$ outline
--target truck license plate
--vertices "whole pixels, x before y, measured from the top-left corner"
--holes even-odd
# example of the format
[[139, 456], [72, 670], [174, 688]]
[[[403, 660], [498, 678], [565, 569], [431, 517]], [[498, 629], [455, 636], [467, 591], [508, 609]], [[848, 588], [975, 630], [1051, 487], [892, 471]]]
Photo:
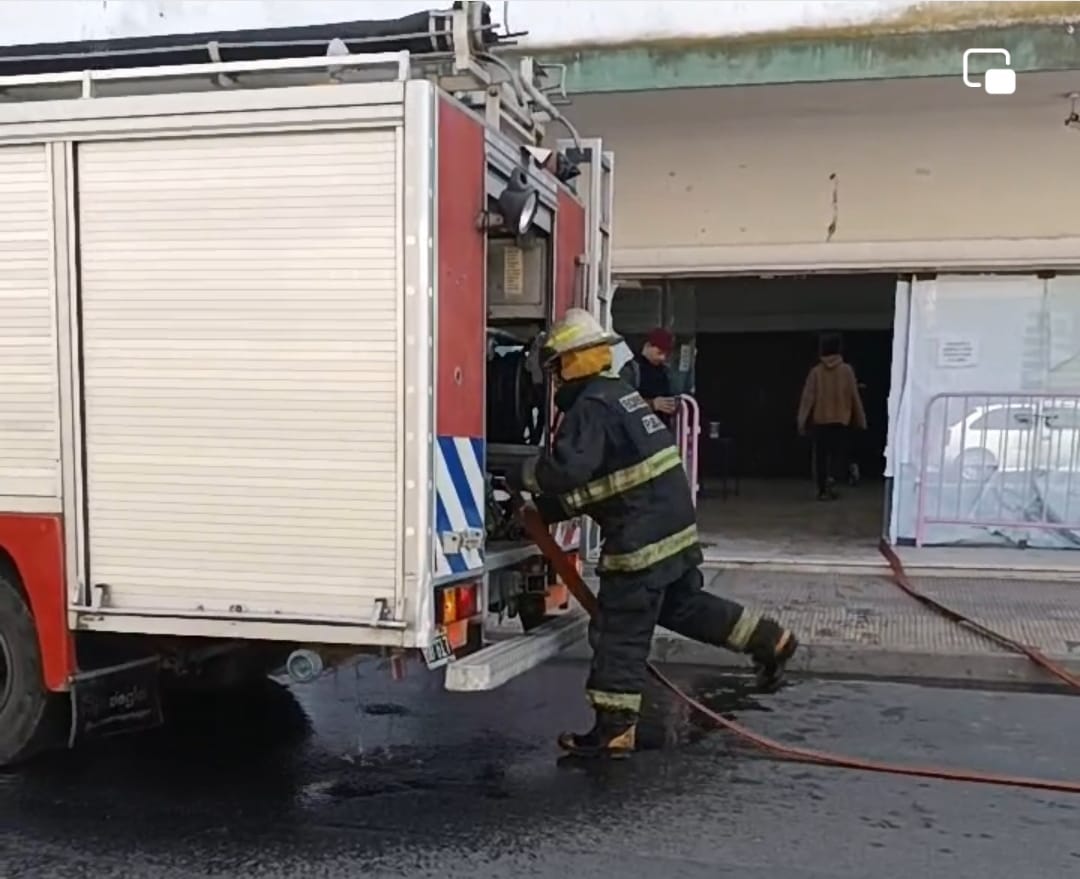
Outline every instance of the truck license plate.
[[425, 662], [430, 671], [446, 665], [453, 659], [453, 650], [445, 632], [439, 632], [431, 646], [421, 650]]

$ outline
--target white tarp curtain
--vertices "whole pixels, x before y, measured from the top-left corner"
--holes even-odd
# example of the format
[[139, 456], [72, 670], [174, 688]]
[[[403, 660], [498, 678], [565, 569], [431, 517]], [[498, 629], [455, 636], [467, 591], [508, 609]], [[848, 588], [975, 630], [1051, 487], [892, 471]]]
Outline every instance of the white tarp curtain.
[[[965, 524], [933, 524], [924, 528], [924, 544], [1026, 544], [1033, 547], [1080, 547], [1080, 535], [1066, 527], [1080, 523], [1080, 413], [1069, 414], [1080, 394], [1080, 278], [994, 275], [957, 276], [898, 283], [888, 446], [886, 450], [887, 473], [894, 478], [890, 537], [894, 541], [916, 538], [920, 472], [923, 476], [922, 508], [933, 517], [963, 520]], [[1012, 524], [1045, 520], [1059, 525], [1049, 529]], [[973, 395], [966, 398], [933, 398], [942, 393]], [[1011, 398], [1009, 394], [1057, 395]], [[992, 429], [1001, 420], [1007, 429]]]
[[911, 302], [911, 281], [906, 279], [897, 281], [893, 327], [890, 387], [887, 404], [888, 426], [888, 435], [885, 453], [885, 468], [884, 475], [889, 478], [894, 476], [894, 460], [896, 449], [896, 436], [904, 391], [908, 357], [908, 345], [910, 340], [909, 325]]

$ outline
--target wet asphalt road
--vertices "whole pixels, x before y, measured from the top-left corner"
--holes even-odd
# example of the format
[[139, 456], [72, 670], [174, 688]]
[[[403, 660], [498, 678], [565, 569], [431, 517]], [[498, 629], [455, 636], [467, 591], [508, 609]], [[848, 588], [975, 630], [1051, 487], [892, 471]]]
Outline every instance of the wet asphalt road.
[[[730, 877], [782, 879], [958, 877], [1043, 879], [1080, 875], [1080, 797], [921, 781], [781, 763], [762, 758], [718, 732], [700, 729], [680, 710], [660, 701], [644, 732], [646, 749], [632, 761], [587, 769], [557, 765], [551, 741], [557, 731], [588, 719], [579, 697], [583, 668], [570, 664], [549, 665], [495, 693], [472, 696], [445, 693], [437, 676], [415, 668], [399, 683], [372, 662], [331, 676], [293, 695], [277, 687], [217, 703], [199, 700], [202, 710], [151, 736], [115, 741], [88, 752], [62, 755], [0, 779], [0, 877], [132, 877], [159, 879], [202, 877], [430, 877], [590, 879], [594, 877]], [[943, 690], [902, 685], [801, 681], [770, 697], [747, 696], [739, 679], [679, 668], [674, 674], [716, 706], [734, 710], [749, 725], [787, 741], [872, 756], [1080, 780], [1076, 731], [1080, 701], [1068, 696]]]

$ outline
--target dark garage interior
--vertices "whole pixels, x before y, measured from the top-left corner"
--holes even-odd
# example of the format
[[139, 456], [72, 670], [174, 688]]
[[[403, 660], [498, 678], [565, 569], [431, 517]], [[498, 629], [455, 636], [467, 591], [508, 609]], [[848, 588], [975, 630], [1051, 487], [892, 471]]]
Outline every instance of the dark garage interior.
[[[737, 472], [744, 479], [811, 479], [811, 442], [796, 432], [796, 413], [807, 370], [816, 362], [819, 332], [807, 330], [754, 333], [710, 333], [698, 336], [695, 394], [702, 412], [703, 432], [700, 454], [703, 477], [719, 477], [723, 460], [709, 440], [711, 423], [717, 426], [721, 436], [734, 439]], [[856, 372], [868, 420], [868, 431], [852, 438], [851, 453], [865, 479], [879, 479], [883, 473], [892, 337], [892, 330], [871, 329], [843, 331], [844, 356]]]
[[[873, 549], [881, 530], [884, 507], [884, 452], [887, 435], [887, 402], [890, 387], [896, 275], [848, 275], [702, 278], [641, 282], [615, 296], [615, 326], [633, 344], [657, 322], [674, 328], [680, 345], [694, 344], [692, 375], [675, 375], [691, 387], [701, 412], [699, 525], [719, 558], [785, 558]], [[851, 459], [858, 464], [861, 480], [857, 486], [841, 485], [838, 502], [818, 503], [814, 484], [811, 440], [798, 434], [795, 417], [807, 372], [816, 364], [821, 333], [839, 333], [845, 358], [855, 370], [868, 420], [868, 430], [850, 432]]]

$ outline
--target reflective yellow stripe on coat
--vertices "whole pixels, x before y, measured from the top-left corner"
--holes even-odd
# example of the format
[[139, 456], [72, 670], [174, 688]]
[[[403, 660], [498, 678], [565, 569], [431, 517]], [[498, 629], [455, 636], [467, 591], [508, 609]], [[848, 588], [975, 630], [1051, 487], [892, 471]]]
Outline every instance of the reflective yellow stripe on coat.
[[682, 464], [678, 449], [671, 445], [638, 463], [598, 478], [580, 488], [562, 495], [561, 499], [568, 512], [576, 512], [591, 504], [597, 503], [640, 486], [658, 477]]
[[696, 525], [692, 525], [680, 531], [631, 552], [618, 554], [604, 554], [600, 561], [599, 570], [606, 571], [633, 572], [644, 570], [693, 546], [699, 541]]

